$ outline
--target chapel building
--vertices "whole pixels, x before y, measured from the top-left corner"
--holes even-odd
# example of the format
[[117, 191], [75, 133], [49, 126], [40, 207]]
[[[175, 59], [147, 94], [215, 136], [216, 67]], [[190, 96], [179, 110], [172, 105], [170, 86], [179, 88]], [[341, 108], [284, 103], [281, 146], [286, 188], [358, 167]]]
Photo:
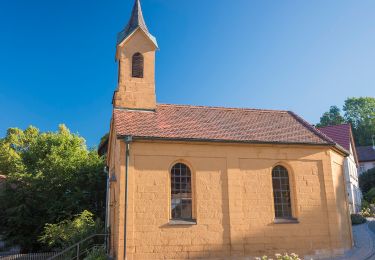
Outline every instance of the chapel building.
[[107, 216], [110, 233], [109, 246], [110, 255], [115, 259], [235, 259], [239, 257], [253, 257], [287, 252], [316, 257], [339, 255], [351, 248], [353, 243], [343, 170], [344, 161], [349, 152], [291, 111], [160, 104], [156, 103], [155, 84], [155, 53], [158, 49], [156, 38], [150, 34], [144, 20], [139, 0], [135, 0], [129, 23], [118, 37], [116, 54], [119, 70], [118, 86], [113, 96], [113, 113], [110, 126], [107, 160], [109, 171], [109, 208]]

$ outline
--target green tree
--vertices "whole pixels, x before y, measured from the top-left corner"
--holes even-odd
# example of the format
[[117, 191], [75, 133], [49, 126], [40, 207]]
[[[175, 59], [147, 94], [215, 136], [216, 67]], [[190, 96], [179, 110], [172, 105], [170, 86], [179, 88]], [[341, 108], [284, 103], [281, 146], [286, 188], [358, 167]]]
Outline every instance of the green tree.
[[100, 141], [99, 146], [103, 143], [107, 141], [109, 137], [109, 133], [107, 133], [101, 137]]
[[0, 216], [1, 222], [0, 229], [5, 235], [5, 240], [11, 244], [19, 244], [24, 252], [40, 250], [41, 246], [38, 239], [46, 223], [54, 223], [70, 218], [86, 209], [92, 212], [97, 216], [103, 218], [105, 205], [105, 175], [103, 171], [104, 163], [94, 150], [88, 150], [82, 137], [72, 133], [64, 125], [60, 125], [58, 132], [40, 132], [36, 127], [30, 127], [23, 131], [16, 128], [9, 129], [5, 138], [0, 139], [0, 173], [7, 175], [6, 186], [0, 196]]
[[352, 124], [354, 136], [357, 144], [361, 146], [372, 145], [372, 137], [375, 136], [375, 98], [369, 97], [361, 97], [357, 98], [353, 97], [354, 98], [348, 98], [345, 102], [343, 110], [344, 110], [345, 114], [344, 116], [346, 121]]
[[101, 228], [100, 223], [94, 221], [94, 216], [90, 211], [85, 210], [80, 214], [76, 215], [73, 220], [64, 220], [56, 224], [45, 224], [43, 232], [39, 238], [39, 241], [46, 246], [51, 249], [56, 249], [61, 250], [70, 246], [95, 233], [100, 232]]
[[366, 195], [371, 189], [375, 187], [375, 168], [374, 168], [365, 172], [359, 176], [359, 185], [362, 192], [362, 193]]
[[345, 121], [341, 114], [341, 113], [340, 109], [336, 106], [331, 106], [329, 110], [330, 111], [325, 112], [320, 119], [320, 123], [316, 125], [318, 126], [316, 127], [323, 127], [327, 126], [343, 124]]
[[89, 254], [83, 259], [86, 260], [106, 260], [108, 259], [106, 253], [104, 246], [103, 247], [93, 248]]
[[369, 202], [371, 203], [375, 203], [375, 185], [364, 195], [364, 199]]

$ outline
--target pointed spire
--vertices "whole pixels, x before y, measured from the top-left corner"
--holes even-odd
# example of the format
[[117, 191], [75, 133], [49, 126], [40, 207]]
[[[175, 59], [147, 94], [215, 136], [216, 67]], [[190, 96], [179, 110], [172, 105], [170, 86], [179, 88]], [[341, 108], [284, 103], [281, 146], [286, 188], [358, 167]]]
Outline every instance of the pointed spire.
[[129, 37], [133, 32], [139, 28], [143, 30], [145, 33], [155, 45], [157, 48], [157, 42], [155, 37], [150, 34], [147, 27], [143, 16], [140, 0], [135, 0], [135, 1], [131, 15], [130, 19], [126, 27], [118, 35], [117, 44], [119, 44]]
[[147, 26], [146, 25], [144, 19], [140, 2], [140, 0], [135, 0], [130, 20], [126, 28], [127, 29], [129, 30], [134, 29], [138, 27], [142, 28], [145, 32], [148, 32]]

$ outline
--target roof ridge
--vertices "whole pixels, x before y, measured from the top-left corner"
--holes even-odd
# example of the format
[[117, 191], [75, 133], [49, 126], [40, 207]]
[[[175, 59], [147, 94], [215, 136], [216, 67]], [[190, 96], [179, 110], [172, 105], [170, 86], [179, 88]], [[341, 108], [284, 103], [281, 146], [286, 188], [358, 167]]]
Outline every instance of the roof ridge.
[[344, 123], [336, 125], [331, 125], [319, 127], [316, 128], [320, 129], [332, 127], [345, 126], [351, 126], [351, 124], [349, 123]]
[[293, 112], [291, 111], [289, 111], [289, 114], [292, 116], [307, 129], [314, 134], [320, 138], [321, 138], [330, 143], [335, 144], [337, 143], [331, 139], [331, 138], [320, 131], [315, 127], [310, 124], [302, 118]]
[[286, 110], [268, 109], [253, 108], [235, 107], [214, 106], [195, 105], [181, 104], [172, 104], [164, 103], [162, 104], [157, 104], [157, 106], [181, 107], [200, 108], [214, 109], [229, 110], [243, 110], [250, 111], [269, 112], [274, 112], [287, 113], [290, 111]]

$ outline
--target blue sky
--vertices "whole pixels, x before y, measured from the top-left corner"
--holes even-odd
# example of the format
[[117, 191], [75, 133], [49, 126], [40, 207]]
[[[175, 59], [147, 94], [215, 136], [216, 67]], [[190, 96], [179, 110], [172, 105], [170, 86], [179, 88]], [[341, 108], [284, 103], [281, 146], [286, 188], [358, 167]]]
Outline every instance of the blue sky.
[[[320, 115], [334, 104], [341, 106], [348, 96], [375, 96], [375, 1], [312, 1], [188, 0], [142, 0], [146, 22], [152, 34], [157, 37], [160, 49], [157, 55], [156, 76], [157, 99], [159, 103], [167, 103], [293, 110], [311, 123], [318, 122]], [[126, 25], [134, 0], [112, 0], [108, 1], [90, 0], [5, 0], [0, 2], [0, 106], [2, 110], [0, 117], [0, 137], [11, 127], [24, 128], [31, 124], [44, 131], [57, 129], [58, 123], [65, 123], [72, 131], [85, 137], [89, 146], [95, 146], [102, 135], [108, 131], [111, 112], [111, 100], [117, 79], [117, 67], [114, 59], [116, 34]]]

